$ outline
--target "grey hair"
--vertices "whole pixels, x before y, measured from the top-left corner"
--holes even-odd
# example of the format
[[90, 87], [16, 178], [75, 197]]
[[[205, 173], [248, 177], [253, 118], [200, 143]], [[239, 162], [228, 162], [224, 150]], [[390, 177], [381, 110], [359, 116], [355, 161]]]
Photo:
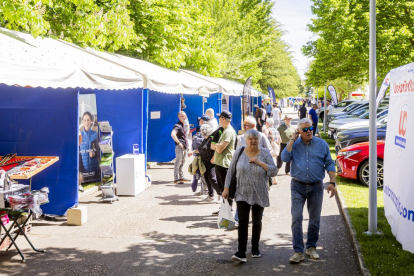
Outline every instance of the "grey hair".
[[256, 126], [256, 121], [254, 117], [252, 116], [248, 116], [245, 118], [245, 122], [247, 120], [250, 124]]
[[270, 126], [274, 126], [274, 120], [272, 118], [268, 118], [266, 121], [266, 124], [267, 122]]
[[201, 134], [205, 137], [210, 136], [214, 131], [214, 130], [210, 124], [204, 124], [200, 126], [200, 130]]
[[300, 129], [302, 125], [308, 123], [312, 126], [312, 121], [308, 118], [303, 118], [299, 120], [297, 124], [297, 127]]
[[260, 132], [254, 129], [250, 129], [248, 130], [244, 133], [244, 137], [247, 141], [248, 138], [253, 136], [255, 138], [260, 139]]
[[183, 111], [179, 111], [177, 115], [178, 116], [182, 115], [182, 114], [186, 115], [187, 114]]
[[209, 115], [214, 116], [214, 110], [212, 108], [208, 108], [205, 113], [206, 115], [211, 114]]

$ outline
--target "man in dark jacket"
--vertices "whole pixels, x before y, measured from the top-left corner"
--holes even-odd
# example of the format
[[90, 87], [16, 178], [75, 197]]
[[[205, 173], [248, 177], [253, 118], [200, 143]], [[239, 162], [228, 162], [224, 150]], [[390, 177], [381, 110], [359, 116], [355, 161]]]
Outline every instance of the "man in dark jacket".
[[176, 157], [174, 165], [174, 183], [181, 184], [185, 183], [182, 181], [191, 181], [184, 178], [183, 169], [186, 157], [186, 153], [188, 148], [187, 134], [187, 130], [185, 125], [185, 121], [187, 117], [184, 111], [178, 112], [178, 117], [179, 121], [175, 124], [171, 133], [171, 136], [175, 142], [176, 148], [175, 146], [175, 151]]

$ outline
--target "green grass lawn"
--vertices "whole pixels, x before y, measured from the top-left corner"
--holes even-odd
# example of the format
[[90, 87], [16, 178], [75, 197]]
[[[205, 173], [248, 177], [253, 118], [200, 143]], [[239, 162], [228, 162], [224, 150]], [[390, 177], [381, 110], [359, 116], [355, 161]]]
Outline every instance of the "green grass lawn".
[[[368, 212], [369, 188], [363, 185], [357, 180], [343, 178], [338, 176], [336, 179], [340, 191], [345, 201], [352, 224], [356, 231], [357, 237], [361, 247], [363, 257], [366, 265], [372, 275], [414, 275], [414, 254], [403, 250], [401, 245], [392, 234], [391, 229], [384, 214], [383, 190], [379, 189], [377, 194], [378, 218], [378, 230], [383, 234], [370, 236], [364, 233], [368, 230]], [[327, 141], [330, 147], [333, 159], [336, 159], [336, 157], [333, 140], [322, 134], [321, 137]]]

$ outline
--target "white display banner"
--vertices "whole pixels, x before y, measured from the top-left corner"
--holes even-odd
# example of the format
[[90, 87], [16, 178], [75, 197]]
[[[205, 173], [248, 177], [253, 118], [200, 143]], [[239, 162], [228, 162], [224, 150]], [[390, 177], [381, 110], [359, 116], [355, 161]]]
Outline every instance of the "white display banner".
[[403, 249], [414, 253], [414, 177], [414, 172], [412, 162], [412, 158], [414, 150], [414, 62], [407, 65], [391, 70], [390, 75], [390, 98], [384, 160], [384, 204], [385, 214], [394, 234], [403, 247]]
[[384, 80], [381, 86], [376, 99], [376, 107], [377, 109], [379, 105], [382, 99], [383, 99], [388, 88], [390, 83], [390, 72], [388, 72], [384, 79]]
[[328, 90], [331, 96], [332, 102], [333, 100], [333, 105], [337, 105], [338, 103], [337, 94], [335, 89], [333, 85], [329, 85], [328, 88]]

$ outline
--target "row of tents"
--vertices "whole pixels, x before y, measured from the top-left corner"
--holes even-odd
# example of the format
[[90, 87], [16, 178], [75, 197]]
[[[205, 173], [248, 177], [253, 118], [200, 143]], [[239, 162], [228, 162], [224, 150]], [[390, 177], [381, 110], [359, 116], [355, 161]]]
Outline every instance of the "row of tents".
[[[217, 114], [226, 109], [233, 113], [233, 125], [236, 130], [241, 129], [243, 84], [220, 78], [213, 78], [184, 70], [174, 71], [140, 60], [112, 53], [102, 52], [78, 46], [64, 41], [47, 38], [34, 39], [31, 35], [0, 28], [0, 112], [2, 113], [0, 123], [0, 154], [16, 153], [20, 156], [58, 156], [60, 161], [35, 177], [33, 181], [33, 189], [49, 186], [51, 203], [44, 206], [44, 213], [62, 215], [71, 207], [78, 204], [79, 154], [79, 94], [95, 94], [99, 121], [109, 121], [114, 132], [113, 147], [116, 157], [132, 152], [132, 144], [139, 144], [140, 152], [146, 155], [147, 161], [158, 162], [166, 162], [174, 159], [174, 144], [170, 136], [171, 129], [177, 120], [177, 114], [181, 107], [182, 98], [184, 98], [188, 117], [191, 124], [197, 124], [197, 118], [208, 108], [213, 108]], [[252, 88], [250, 105], [261, 103], [262, 93]]]

